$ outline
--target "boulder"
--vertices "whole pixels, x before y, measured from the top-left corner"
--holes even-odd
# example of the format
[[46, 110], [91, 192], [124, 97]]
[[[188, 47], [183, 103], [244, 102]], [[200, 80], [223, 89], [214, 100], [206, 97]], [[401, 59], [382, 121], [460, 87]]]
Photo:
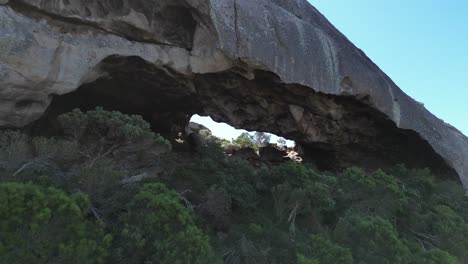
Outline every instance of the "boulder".
[[[325, 17], [305, 0], [96, 0], [17, 0], [0, 2], [0, 127], [23, 127], [44, 116], [56, 114], [78, 107], [88, 109], [100, 105], [106, 108], [143, 115], [148, 121], [157, 113], [183, 113], [185, 117], [197, 113], [245, 129], [270, 132], [295, 140], [304, 151], [322, 160], [323, 167], [343, 167], [356, 164], [375, 169], [404, 162], [413, 167], [429, 167], [442, 176], [457, 177], [468, 187], [468, 139], [459, 131], [430, 113], [424, 106], [407, 95], [360, 50], [327, 21]], [[183, 128], [186, 124], [170, 125]]]

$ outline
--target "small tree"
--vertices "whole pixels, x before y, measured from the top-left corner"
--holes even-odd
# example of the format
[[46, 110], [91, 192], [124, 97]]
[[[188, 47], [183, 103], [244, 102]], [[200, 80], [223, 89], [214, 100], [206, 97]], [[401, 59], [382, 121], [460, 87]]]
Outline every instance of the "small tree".
[[89, 159], [89, 166], [92, 167], [97, 160], [110, 156], [122, 160], [128, 160], [127, 164], [146, 164], [160, 155], [169, 151], [172, 148], [169, 142], [151, 130], [150, 125], [141, 116], [124, 114], [114, 111], [106, 111], [99, 107], [94, 110], [84, 113], [77, 109], [57, 117], [63, 128], [66, 135], [80, 143], [81, 147], [80, 152]]
[[265, 146], [269, 144], [272, 136], [264, 132], [254, 132], [256, 133], [243, 132], [237, 139], [233, 140], [233, 144], [235, 144], [241, 147], [242, 148], [252, 148], [257, 151], [260, 147]]
[[283, 147], [287, 145], [287, 141], [283, 138], [279, 138], [277, 141], [278, 145], [282, 146]]
[[119, 242], [122, 261], [126, 263], [144, 263], [148, 262], [166, 264], [189, 264], [218, 263], [214, 256], [209, 240], [195, 224], [192, 218], [190, 211], [182, 205], [180, 195], [174, 191], [168, 190], [163, 184], [145, 184], [140, 192], [132, 199], [128, 205], [128, 213], [121, 218], [124, 225]]
[[[319, 235], [312, 235], [307, 241], [307, 243], [299, 247], [300, 254], [299, 255], [311, 261], [315, 260], [316, 263], [325, 264], [333, 264], [337, 263], [344, 264], [352, 264], [354, 261], [350, 250], [342, 247], [323, 237]], [[299, 256], [299, 263], [301, 263], [300, 258]]]
[[335, 179], [334, 178], [318, 172], [301, 164], [299, 164], [292, 162], [288, 162], [277, 166], [262, 170], [259, 174], [264, 184], [271, 188], [280, 185], [289, 185], [292, 189], [303, 190], [306, 196], [303, 205], [303, 210], [308, 211], [314, 210], [318, 211], [323, 210], [328, 210], [334, 207], [335, 202], [333, 199], [331, 192], [332, 188], [335, 183]]
[[319, 264], [319, 262], [317, 260], [308, 258], [303, 255], [299, 254], [298, 255], [297, 257], [298, 259], [297, 263], [300, 264]]
[[29, 184], [8, 183], [0, 185], [0, 264], [21, 263], [64, 263], [103, 263], [107, 253], [112, 237], [104, 234], [102, 230], [87, 219], [86, 214], [89, 204], [87, 197], [80, 194], [69, 196], [55, 188], [44, 188]]
[[251, 148], [255, 149], [255, 144], [253, 138], [254, 137], [247, 132], [244, 132], [234, 140], [233, 139], [233, 143], [241, 147], [242, 148]]
[[353, 256], [357, 263], [377, 263], [388, 264], [405, 263], [410, 253], [408, 249], [399, 238], [397, 231], [391, 223], [381, 217], [365, 216], [350, 214], [340, 220], [334, 232], [334, 236], [339, 243], [351, 249]]
[[31, 147], [29, 143], [29, 137], [18, 131], [7, 130], [0, 132], [0, 168], [9, 172], [14, 172], [20, 168], [29, 161], [33, 158]]
[[468, 223], [456, 212], [448, 206], [442, 205], [436, 205], [431, 211], [429, 215], [425, 220], [424, 230], [432, 239], [433, 244], [439, 248], [444, 250], [458, 257], [463, 262], [468, 262], [468, 254], [467, 250], [468, 246]]
[[[115, 210], [125, 207], [124, 204], [118, 204], [127, 202], [119, 199], [125, 199], [121, 196], [131, 196], [131, 189], [122, 189], [122, 180], [124, 176], [122, 171], [116, 169], [112, 160], [106, 159], [95, 161], [94, 167], [83, 166], [80, 168], [76, 175], [67, 182], [67, 189], [71, 192], [78, 190], [86, 193], [89, 197], [91, 202], [90, 209], [96, 218], [102, 221], [107, 216]], [[112, 221], [114, 219], [108, 219]]]
[[275, 215], [280, 223], [286, 220], [289, 224], [291, 233], [294, 234], [296, 228], [295, 224], [296, 216], [300, 213], [307, 202], [307, 194], [305, 190], [300, 188], [292, 189], [288, 183], [284, 183], [276, 186], [271, 189], [272, 196], [274, 204], [274, 211]]
[[251, 208], [255, 208], [258, 201], [258, 199], [255, 187], [255, 172], [252, 166], [246, 161], [238, 159], [230, 159], [229, 161], [225, 161], [221, 168], [220, 167], [221, 172], [220, 179], [221, 181], [220, 186], [223, 187], [232, 198], [234, 206], [239, 207], [244, 209]]
[[260, 146], [264, 146], [269, 144], [271, 139], [271, 135], [264, 132], [255, 132], [253, 136], [253, 140], [256, 145]]
[[413, 260], [410, 261], [410, 264], [442, 264], [440, 263], [447, 264], [460, 264], [460, 263], [457, 258], [449, 254], [448, 252], [437, 249], [433, 249], [435, 250], [424, 251], [419, 254], [416, 255]]
[[367, 173], [363, 170], [358, 168], [348, 168], [338, 178], [338, 189], [336, 197], [338, 208], [343, 213], [350, 208], [356, 211], [369, 212], [373, 212], [378, 215], [387, 219], [394, 217], [403, 210], [408, 201], [406, 195], [399, 182], [396, 178], [383, 172], [384, 171], [378, 170], [373, 173]]

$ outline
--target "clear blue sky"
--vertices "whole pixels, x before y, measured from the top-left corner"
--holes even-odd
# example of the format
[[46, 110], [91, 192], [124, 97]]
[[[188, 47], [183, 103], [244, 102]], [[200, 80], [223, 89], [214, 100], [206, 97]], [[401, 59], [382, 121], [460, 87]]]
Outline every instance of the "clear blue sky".
[[424, 104], [432, 113], [461, 130], [464, 134], [468, 136], [468, 0], [367, 0], [309, 0], [317, 9], [329, 19], [331, 23], [349, 38], [355, 45], [363, 50], [403, 91]]
[[[468, 0], [391, 0], [308, 0], [357, 46], [361, 49], [408, 94], [425, 105], [434, 114], [461, 130], [464, 134], [468, 136]], [[200, 122], [212, 129], [214, 134], [229, 139], [236, 137], [240, 132], [224, 124], [216, 124], [208, 118], [195, 117], [194, 121]]]

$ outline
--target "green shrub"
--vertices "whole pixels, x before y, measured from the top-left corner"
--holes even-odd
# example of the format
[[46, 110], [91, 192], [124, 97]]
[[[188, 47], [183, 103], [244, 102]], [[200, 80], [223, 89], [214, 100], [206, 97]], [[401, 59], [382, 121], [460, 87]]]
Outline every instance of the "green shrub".
[[116, 169], [113, 161], [108, 159], [103, 159], [95, 162], [95, 163], [92, 167], [86, 166], [81, 166], [78, 173], [73, 177], [69, 179], [68, 185], [67, 189], [71, 192], [78, 190], [87, 194], [90, 198], [93, 208], [106, 214], [114, 208], [124, 206], [118, 204], [119, 200], [116, 198], [121, 195], [121, 192], [131, 192], [128, 190], [123, 190], [121, 181], [124, 176], [123, 172]]
[[196, 194], [205, 194], [212, 185], [221, 183], [223, 175], [222, 169], [225, 162], [205, 157], [194, 157], [193, 160], [178, 160], [181, 159], [178, 155], [171, 155], [166, 158], [163, 163], [165, 167], [163, 178], [164, 182], [173, 186], [177, 186], [182, 189], [189, 189]]
[[298, 262], [296, 263], [301, 264], [320, 264], [317, 260], [313, 259], [310, 259], [304, 256], [305, 255], [298, 254]]
[[233, 144], [238, 146], [242, 148], [250, 148], [254, 149], [256, 148], [255, 144], [253, 140], [253, 136], [246, 132], [244, 132], [234, 140], [232, 142]]
[[223, 259], [225, 264], [235, 264], [239, 263], [252, 264], [256, 264], [261, 256], [261, 255], [254, 243], [248, 239], [245, 235], [241, 235], [240, 239], [237, 240], [226, 254], [223, 255]]
[[[259, 168], [246, 161], [227, 155], [220, 144], [228, 144], [206, 134], [209, 143], [192, 152], [175, 152], [168, 155], [170, 143], [151, 131], [149, 124], [140, 117], [97, 109], [84, 113], [78, 110], [59, 116], [64, 133], [51, 138], [27, 135], [19, 131], [0, 131], [0, 182], [20, 182], [28, 184], [0, 183], [0, 263], [218, 263], [221, 258], [227, 263], [353, 263], [403, 263], [407, 264], [438, 263], [468, 263], [468, 201], [460, 184], [454, 180], [440, 179], [426, 169], [408, 169], [400, 165], [386, 173], [380, 170], [370, 173], [358, 168], [349, 168], [340, 173], [320, 172], [304, 164], [287, 163]], [[269, 141], [268, 135], [261, 133], [251, 134], [247, 133], [230, 143], [229, 147], [251, 147], [255, 149]], [[124, 177], [133, 175], [161, 176], [123, 184]], [[159, 184], [141, 184], [161, 180], [176, 190], [184, 190], [183, 197]], [[216, 243], [217, 259], [207, 237], [195, 223], [199, 223]], [[112, 246], [109, 252], [110, 235], [104, 235], [103, 228], [113, 234]], [[196, 208], [195, 215], [182, 204], [182, 199], [186, 206]], [[55, 187], [76, 195], [71, 196], [49, 186]]]
[[121, 162], [134, 167], [146, 166], [162, 154], [166, 153], [171, 150], [171, 146], [169, 142], [151, 130], [150, 125], [141, 116], [133, 115], [128, 115], [115, 111], [106, 111], [99, 107], [94, 110], [84, 113], [77, 109], [71, 112], [59, 116], [58, 120], [64, 131], [65, 135], [79, 143], [83, 147], [79, 150], [89, 161], [91, 167], [97, 159], [111, 156]]
[[31, 142], [33, 146], [34, 152], [34, 156], [40, 159], [46, 159], [55, 163], [63, 167], [72, 165], [79, 162], [80, 155], [78, 142], [64, 139], [56, 138], [34, 137]]
[[243, 132], [242, 134], [232, 141], [233, 144], [238, 147], [243, 148], [251, 148], [255, 150], [256, 151], [258, 151], [260, 147], [268, 145], [271, 139], [271, 135], [268, 134], [263, 132], [257, 132], [251, 133], [247, 132]]
[[405, 245], [399, 238], [398, 233], [394, 226], [386, 220], [380, 217], [364, 216], [352, 214], [345, 217], [340, 220], [334, 232], [334, 236], [337, 242], [351, 249], [353, 256], [357, 263], [375, 263], [390, 264], [405, 263], [410, 253], [408, 249]]
[[[332, 193], [336, 180], [335, 178], [318, 172], [301, 164], [299, 164], [292, 162], [288, 162], [283, 164], [266, 169], [263, 169], [259, 174], [262, 181], [266, 186], [270, 187], [273, 193], [278, 193], [278, 186], [284, 186], [282, 188], [289, 186], [291, 190], [289, 192], [297, 194], [296, 197], [290, 197], [297, 202], [301, 201], [303, 213], [314, 211], [317, 212], [324, 210], [330, 210], [335, 207], [335, 202]], [[305, 197], [302, 197], [301, 193], [305, 193]]]
[[248, 228], [249, 228], [249, 232], [254, 238], [261, 239], [263, 236], [265, 232], [263, 226], [259, 224], [251, 223]]
[[410, 264], [460, 264], [456, 257], [452, 256], [448, 252], [437, 249], [433, 249], [435, 250], [425, 251], [421, 252], [421, 253], [416, 255], [413, 260], [410, 261]]
[[224, 189], [217, 186], [218, 185], [213, 185], [207, 192], [205, 196], [205, 200], [199, 207], [199, 211], [208, 221], [211, 227], [215, 229], [225, 229], [229, 226], [230, 222], [231, 213], [232, 205], [232, 199], [230, 195]]
[[305, 256], [309, 259], [314, 260], [318, 263], [323, 264], [333, 264], [337, 263], [344, 264], [353, 264], [353, 258], [350, 250], [342, 247], [323, 237], [319, 235], [313, 235], [308, 239], [306, 244], [299, 247], [300, 255]]
[[397, 178], [404, 182], [407, 187], [418, 191], [418, 193], [424, 197], [428, 197], [434, 194], [436, 186], [438, 185], [437, 180], [433, 174], [431, 173], [429, 169], [411, 169], [405, 168], [407, 167], [403, 165], [399, 165], [391, 170], [391, 174]]
[[30, 184], [6, 183], [0, 185], [0, 263], [8, 264], [13, 263], [104, 263], [112, 237], [104, 234], [102, 230], [86, 219], [86, 211], [89, 203], [86, 197], [80, 194], [69, 196], [57, 189], [40, 187]]
[[349, 210], [365, 214], [374, 214], [389, 220], [393, 223], [398, 216], [408, 208], [409, 202], [407, 195], [410, 190], [402, 188], [402, 185], [398, 179], [380, 170], [371, 173], [367, 173], [358, 168], [349, 168], [339, 175], [337, 189], [334, 195], [337, 203], [335, 211], [335, 217], [337, 218], [343, 215]]
[[128, 212], [121, 218], [124, 225], [119, 242], [122, 253], [123, 251], [122, 261], [125, 263], [143, 263], [148, 262], [166, 264], [172, 263], [176, 264], [217, 263], [208, 239], [203, 233], [195, 224], [192, 218], [190, 211], [182, 205], [180, 197], [176, 192], [168, 190], [164, 185], [156, 183], [157, 184], [145, 184], [142, 188], [129, 203], [127, 207]]
[[450, 207], [443, 205], [439, 205], [434, 207], [426, 220], [425, 228], [423, 232], [433, 238], [433, 242], [435, 246], [452, 254], [458, 257], [460, 261], [464, 262], [468, 261], [468, 223]]
[[30, 139], [24, 134], [18, 131], [8, 130], [4, 131], [0, 131], [0, 168], [9, 172], [14, 172], [33, 158], [29, 141]]
[[233, 200], [233, 205], [237, 206], [244, 209], [255, 208], [258, 201], [257, 194], [255, 187], [255, 182], [256, 176], [255, 172], [253, 168], [248, 162], [241, 160], [235, 159], [231, 159], [225, 163], [222, 169], [221, 181], [220, 185], [226, 190]]
[[405, 192], [408, 202], [404, 207], [403, 212], [398, 215], [398, 227], [401, 235], [409, 241], [417, 244], [425, 250], [435, 250], [439, 249], [444, 250], [456, 257], [462, 262], [468, 261], [468, 255], [466, 249], [468, 245], [466, 238], [468, 235], [468, 224], [466, 215], [467, 209], [466, 198], [462, 187], [457, 183], [453, 181], [441, 180], [436, 179], [428, 170], [409, 170], [400, 165], [396, 173], [402, 180], [406, 187]]
[[[197, 194], [199, 199], [204, 199], [199, 196], [205, 196], [209, 189], [215, 185], [219, 188], [225, 190], [227, 195], [231, 198], [233, 207], [243, 209], [250, 209], [254, 208], [258, 201], [255, 185], [256, 181], [256, 172], [253, 167], [246, 161], [234, 158], [227, 158], [219, 144], [211, 141], [207, 146], [201, 149], [201, 155], [196, 155], [189, 160], [184, 157], [174, 155], [169, 157], [169, 162], [165, 161], [166, 165], [164, 181], [170, 185], [177, 186], [182, 189], [188, 189]], [[178, 159], [178, 163], [173, 161]]]

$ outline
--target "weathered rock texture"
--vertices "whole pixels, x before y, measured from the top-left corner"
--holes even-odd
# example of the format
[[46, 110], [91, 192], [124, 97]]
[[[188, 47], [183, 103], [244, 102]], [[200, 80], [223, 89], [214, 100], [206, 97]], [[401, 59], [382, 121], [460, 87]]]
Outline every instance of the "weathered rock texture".
[[158, 129], [173, 132], [186, 124], [191, 114], [204, 114], [242, 128], [272, 132], [296, 140], [307, 155], [324, 168], [361, 165], [373, 168], [404, 162], [416, 167], [428, 166], [445, 175], [457, 174], [468, 187], [468, 139], [457, 130], [436, 117], [404, 93], [368, 58], [327, 21], [318, 11], [304, 0], [30, 0], [0, 0], [0, 127], [22, 127], [38, 119], [77, 107], [90, 108], [97, 105], [145, 116]]

